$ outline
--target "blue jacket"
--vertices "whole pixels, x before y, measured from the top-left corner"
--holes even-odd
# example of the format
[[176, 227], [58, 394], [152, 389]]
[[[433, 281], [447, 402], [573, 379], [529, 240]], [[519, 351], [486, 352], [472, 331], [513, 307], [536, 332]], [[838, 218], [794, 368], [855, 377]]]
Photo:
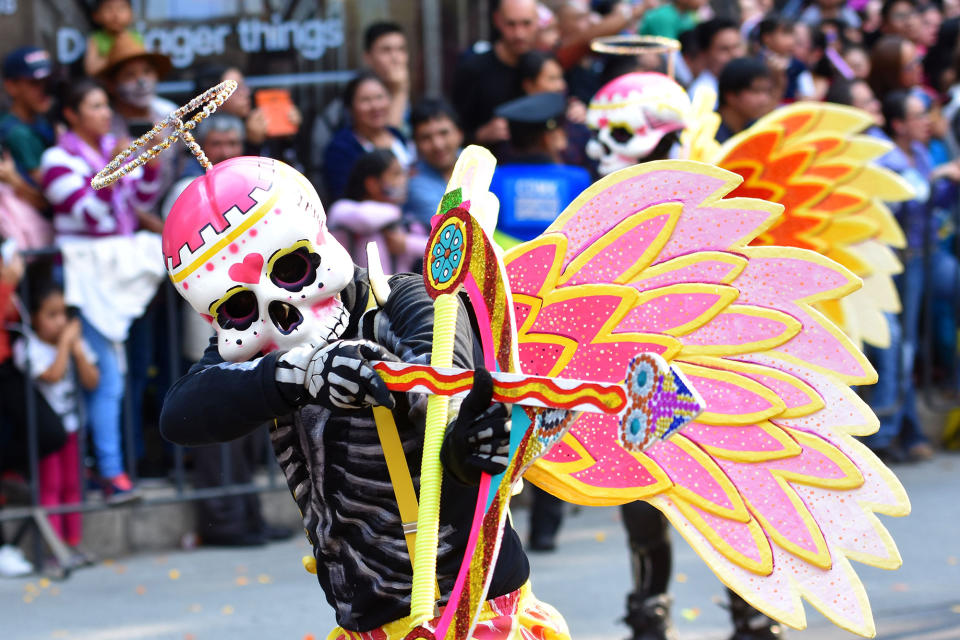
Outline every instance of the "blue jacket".
[[541, 234], [579, 194], [592, 183], [589, 173], [580, 167], [552, 164], [507, 164], [496, 167], [490, 190], [500, 199], [500, 210], [497, 227], [501, 232], [521, 240], [530, 240]]
[[[337, 132], [328, 145], [324, 153], [324, 162], [323, 173], [331, 202], [342, 197], [351, 172], [356, 162], [365, 152], [374, 150], [372, 146], [365, 146], [350, 128], [344, 127]], [[399, 140], [405, 144], [406, 140], [399, 130], [390, 127], [391, 133]]]

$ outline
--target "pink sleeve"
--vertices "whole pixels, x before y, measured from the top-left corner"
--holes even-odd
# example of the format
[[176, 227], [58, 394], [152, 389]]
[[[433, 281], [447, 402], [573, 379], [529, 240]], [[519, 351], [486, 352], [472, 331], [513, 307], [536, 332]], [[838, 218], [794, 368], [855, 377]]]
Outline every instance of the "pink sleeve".
[[420, 233], [412, 232], [408, 232], [405, 237], [405, 242], [404, 255], [411, 258], [421, 257], [425, 252], [428, 236]]
[[152, 208], [162, 195], [160, 192], [161, 182], [161, 170], [153, 163], [147, 163], [142, 168], [142, 173], [140, 178], [132, 181], [132, 188], [129, 195], [130, 205], [137, 209], [143, 210]]
[[355, 234], [372, 234], [400, 220], [402, 215], [401, 209], [393, 204], [370, 201], [359, 202], [351, 200], [341, 199], [332, 206], [328, 215], [328, 223], [331, 229], [344, 228]]

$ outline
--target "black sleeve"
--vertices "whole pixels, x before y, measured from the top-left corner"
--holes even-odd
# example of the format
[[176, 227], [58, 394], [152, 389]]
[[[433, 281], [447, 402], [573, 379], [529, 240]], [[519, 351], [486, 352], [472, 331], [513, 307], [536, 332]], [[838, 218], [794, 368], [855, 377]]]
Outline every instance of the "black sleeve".
[[460, 123], [466, 140], [473, 140], [476, 129], [485, 123], [480, 112], [481, 96], [476, 95], [481, 85], [477, 80], [477, 56], [472, 56], [463, 60], [459, 65], [454, 77], [454, 90], [452, 94], [453, 105], [460, 119]]
[[[164, 438], [176, 444], [197, 445], [228, 441], [245, 435], [267, 422], [290, 413], [299, 407], [284, 399], [275, 380], [276, 362], [283, 352], [274, 352], [247, 362], [235, 363], [224, 361], [218, 351], [216, 338], [212, 338], [201, 360], [173, 385], [165, 397], [160, 420], [160, 430]], [[355, 338], [368, 293], [366, 270], [355, 266], [353, 280], [338, 294], [350, 313], [350, 321], [342, 338]]]
[[246, 435], [268, 421], [291, 412], [296, 408], [284, 400], [275, 381], [276, 360], [281, 353], [275, 352], [253, 360], [239, 363], [225, 362], [220, 355], [214, 338], [201, 359], [169, 391], [164, 401], [160, 421], [160, 429], [164, 438], [176, 444], [197, 445], [228, 441]]
[[[433, 345], [434, 308], [432, 299], [426, 291], [422, 276], [407, 274], [392, 276], [389, 282], [391, 291], [386, 303], [377, 315], [374, 324], [374, 335], [367, 337], [382, 345], [407, 363], [429, 364]], [[472, 370], [477, 362], [482, 362], [481, 346], [475, 336], [468, 308], [460, 297], [452, 366]]]

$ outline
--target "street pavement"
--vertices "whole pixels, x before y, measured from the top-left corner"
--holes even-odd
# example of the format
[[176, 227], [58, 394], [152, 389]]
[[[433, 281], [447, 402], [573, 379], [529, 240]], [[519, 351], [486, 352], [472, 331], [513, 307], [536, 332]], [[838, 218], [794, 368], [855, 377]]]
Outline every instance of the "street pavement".
[[[303, 571], [300, 558], [310, 551], [305, 541], [298, 539], [257, 549], [197, 549], [114, 559], [73, 574], [67, 581], [53, 582], [37, 578], [0, 580], [0, 637], [4, 640], [40, 640], [54, 638], [73, 640], [323, 640], [335, 621], [314, 576]], [[887, 640], [960, 640], [960, 455], [942, 454], [929, 463], [895, 467], [911, 498], [913, 513], [905, 518], [882, 518], [898, 544], [904, 561], [902, 569], [890, 572], [853, 564], [865, 582], [873, 607], [879, 638]], [[625, 639], [627, 629], [620, 623], [630, 579], [625, 537], [616, 508], [581, 508], [568, 515], [560, 536], [557, 553], [531, 555], [533, 586], [539, 598], [556, 606], [565, 615], [575, 640]], [[682, 640], [724, 640], [731, 635], [722, 586], [685, 542], [675, 534], [674, 617]], [[809, 630], [788, 632], [792, 639], [845, 640], [856, 637], [835, 627], [807, 605]], [[527, 512], [517, 509], [514, 514], [521, 533], [527, 528]]]

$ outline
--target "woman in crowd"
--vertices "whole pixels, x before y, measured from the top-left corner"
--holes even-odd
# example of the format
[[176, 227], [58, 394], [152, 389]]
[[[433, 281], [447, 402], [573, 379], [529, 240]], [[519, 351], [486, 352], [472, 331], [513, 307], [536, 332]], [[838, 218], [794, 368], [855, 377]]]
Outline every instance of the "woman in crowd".
[[390, 106], [389, 92], [383, 81], [371, 72], [362, 72], [347, 84], [343, 96], [344, 104], [350, 115], [350, 123], [336, 133], [324, 153], [324, 177], [331, 199], [342, 197], [355, 162], [365, 153], [377, 149], [389, 149], [403, 168], [409, 167], [413, 160], [413, 153], [400, 131], [388, 125]]
[[922, 59], [919, 55], [915, 45], [908, 40], [899, 36], [892, 35], [881, 37], [871, 50], [869, 83], [878, 99], [883, 101], [888, 93], [895, 90], [903, 90], [917, 87], [921, 84], [923, 77]]
[[[96, 191], [89, 185], [93, 176], [126, 146], [125, 141], [119, 142], [110, 133], [112, 113], [106, 92], [93, 80], [81, 80], [68, 85], [62, 100], [62, 119], [67, 128], [60, 136], [56, 145], [45, 152], [41, 160], [42, 185], [54, 215], [54, 229], [60, 245], [85, 239], [112, 236], [130, 236], [147, 220], [155, 217], [147, 211], [154, 199], [159, 173], [154, 161], [132, 172], [111, 187]], [[90, 322], [87, 309], [81, 309], [84, 339], [95, 353], [100, 370], [100, 383], [88, 396], [89, 419], [99, 470], [105, 481], [105, 491], [112, 499], [130, 498], [133, 486], [125, 471], [121, 451], [121, 407], [125, 384], [122, 346], [106, 337]]]

